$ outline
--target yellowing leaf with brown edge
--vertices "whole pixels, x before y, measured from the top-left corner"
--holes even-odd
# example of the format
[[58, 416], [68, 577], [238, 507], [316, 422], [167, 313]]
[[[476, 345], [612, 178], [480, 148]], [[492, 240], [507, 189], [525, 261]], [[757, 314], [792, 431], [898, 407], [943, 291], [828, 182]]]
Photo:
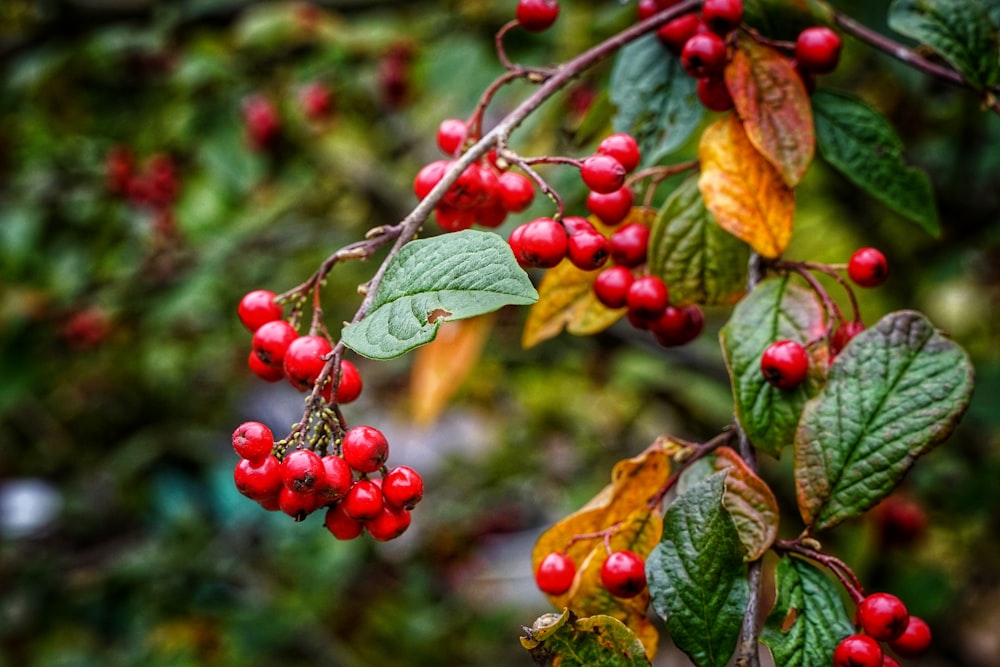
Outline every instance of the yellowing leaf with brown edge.
[[487, 338], [492, 328], [494, 320], [493, 313], [481, 316], [442, 323], [434, 340], [416, 350], [410, 376], [410, 400], [413, 419], [419, 424], [426, 425], [436, 420], [478, 361]]
[[795, 207], [794, 192], [785, 183], [778, 172], [752, 145], [735, 115], [731, 114], [707, 127], [702, 135], [699, 148], [701, 167], [699, 186], [706, 206], [712, 213], [720, 226], [747, 243], [757, 252], [767, 258], [777, 258], [784, 252], [791, 237]]
[[772, 47], [759, 43], [750, 36], [741, 34], [738, 47], [725, 70], [725, 80], [746, 133], [753, 145], [778, 171], [787, 185], [793, 187], [799, 183], [813, 160], [815, 149], [815, 138], [812, 111], [809, 96], [801, 77], [787, 57]]
[[714, 466], [715, 470], [728, 470], [723, 497], [723, 504], [733, 520], [741, 541], [748, 551], [744, 559], [749, 562], [759, 558], [770, 548], [777, 536], [780, 515], [776, 499], [772, 491], [764, 481], [751, 470], [742, 457], [729, 447], [720, 447], [715, 453]]

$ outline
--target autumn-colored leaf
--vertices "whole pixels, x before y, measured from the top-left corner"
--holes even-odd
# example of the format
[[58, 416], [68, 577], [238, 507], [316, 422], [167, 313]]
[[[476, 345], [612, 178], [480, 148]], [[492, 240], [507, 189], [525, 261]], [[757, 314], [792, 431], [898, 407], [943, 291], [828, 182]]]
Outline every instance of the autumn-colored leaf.
[[699, 184], [705, 204], [721, 227], [746, 242], [757, 252], [767, 258], [778, 258], [786, 248], [791, 236], [795, 207], [794, 192], [786, 184], [779, 173], [753, 146], [736, 116], [731, 114], [706, 128], [702, 135], [699, 151], [702, 165]]
[[714, 466], [716, 470], [728, 470], [723, 499], [723, 503], [735, 523], [741, 541], [747, 550], [746, 561], [759, 559], [770, 547], [776, 538], [780, 515], [776, 498], [766, 483], [750, 469], [746, 462], [733, 449], [721, 446], [715, 453]]
[[491, 314], [468, 319], [446, 322], [442, 324], [435, 339], [415, 352], [410, 378], [410, 400], [413, 419], [417, 424], [426, 425], [436, 420], [465, 379], [475, 367], [487, 338], [493, 326], [494, 318]]
[[607, 667], [649, 667], [650, 663], [643, 646], [634, 633], [617, 619], [604, 615], [580, 618], [567, 608], [561, 613], [547, 613], [538, 618], [531, 628], [525, 628], [526, 636], [521, 636], [521, 643], [540, 667], [591, 667], [598, 664]]
[[788, 58], [772, 47], [761, 44], [749, 36], [741, 34], [738, 47], [725, 71], [726, 83], [747, 136], [760, 153], [776, 168], [788, 186], [793, 187], [800, 182], [812, 161], [815, 150], [815, 139], [811, 106], [808, 93], [801, 78]]

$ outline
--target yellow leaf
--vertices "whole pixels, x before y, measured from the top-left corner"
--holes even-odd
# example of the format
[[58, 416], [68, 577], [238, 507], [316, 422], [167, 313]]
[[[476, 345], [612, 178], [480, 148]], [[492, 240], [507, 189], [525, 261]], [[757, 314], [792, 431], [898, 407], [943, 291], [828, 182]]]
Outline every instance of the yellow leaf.
[[410, 401], [414, 421], [423, 426], [436, 420], [476, 364], [493, 325], [493, 313], [473, 318], [442, 322], [435, 339], [416, 350], [410, 378]]
[[746, 562], [758, 559], [770, 548], [777, 536], [780, 515], [776, 498], [767, 484], [751, 470], [742, 457], [729, 447], [720, 447], [715, 453], [714, 466], [715, 470], [728, 470], [723, 499], [723, 504], [732, 517], [742, 542], [747, 549]]
[[699, 149], [701, 162], [699, 185], [706, 207], [711, 211], [719, 225], [738, 238], [746, 242], [757, 252], [767, 258], [778, 258], [786, 248], [791, 237], [795, 206], [793, 190], [787, 186], [779, 173], [752, 145], [735, 115], [731, 114], [709, 126], [702, 135]]

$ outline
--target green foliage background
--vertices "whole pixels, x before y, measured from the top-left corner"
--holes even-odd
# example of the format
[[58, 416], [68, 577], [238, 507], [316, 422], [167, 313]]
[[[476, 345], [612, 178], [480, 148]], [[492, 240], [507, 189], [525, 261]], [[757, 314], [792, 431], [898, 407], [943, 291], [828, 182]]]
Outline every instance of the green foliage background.
[[[480, 365], [440, 423], [418, 429], [407, 421], [408, 359], [359, 363], [366, 382], [364, 398], [346, 410], [348, 419], [386, 427], [396, 462], [424, 465], [430, 487], [410, 532], [394, 544], [336, 543], [315, 516], [301, 524], [262, 511], [234, 491], [229, 433], [244, 419], [262, 419], [281, 432], [299, 415], [301, 397], [288, 386], [264, 386], [245, 369], [250, 339], [235, 317], [235, 303], [249, 289], [285, 290], [303, 281], [326, 255], [378, 224], [396, 222], [414, 203], [409, 183], [421, 165], [437, 157], [433, 136], [440, 118], [466, 115], [498, 71], [491, 34], [512, 15], [513, 1], [253, 3], [238, 0], [113, 3], [8, 0], [0, 8], [0, 665], [522, 665], [531, 662], [516, 638], [547, 605], [530, 580], [530, 545], [538, 530], [577, 507], [604, 484], [613, 461], [638, 453], [661, 431], [692, 439], [710, 437], [731, 418], [732, 404], [716, 337], [729, 312], [710, 309], [708, 332], [679, 352], [655, 349], [623, 327], [586, 340], [563, 336], [526, 351], [518, 346], [523, 311], [502, 312]], [[926, 508], [930, 524], [924, 537], [905, 545], [883, 543], [875, 519], [849, 523], [829, 535], [828, 546], [854, 565], [869, 589], [894, 591], [935, 628], [934, 665], [1000, 665], [1000, 539], [1000, 267], [1000, 117], [980, 110], [973, 95], [927, 78], [849, 41], [840, 70], [820, 83], [853, 91], [888, 115], [904, 140], [909, 161], [928, 170], [936, 190], [944, 235], [932, 240], [817, 161], [799, 190], [795, 236], [788, 257], [841, 263], [861, 244], [884, 248], [893, 269], [887, 286], [861, 295], [867, 323], [897, 308], [919, 308], [972, 354], [978, 373], [973, 404], [955, 437], [915, 467], [903, 489]], [[174, 207], [177, 235], [158, 233], [151, 212], [109, 195], [104, 184], [104, 155], [122, 143], [143, 159], [166, 152], [178, 163], [182, 194]], [[560, 60], [632, 21], [633, 4], [567, 0], [551, 34], [509, 36], [512, 58], [542, 64]], [[514, 138], [523, 153], [583, 154], [606, 128], [574, 105], [607, 83], [609, 62], [532, 118]], [[271, 156], [251, 151], [243, 138], [240, 103], [252, 91], [271, 95], [283, 114], [283, 140]], [[338, 266], [323, 296], [330, 325], [349, 319], [358, 303], [356, 288], [375, 268], [371, 263]], [[315, 78], [331, 84], [337, 111], [325, 124], [310, 123], [296, 104], [298, 87]], [[100, 309], [111, 323], [103, 340], [82, 348], [64, 335], [67, 322], [83, 309]], [[391, 104], [380, 82], [387, 53], [412, 52], [405, 103]], [[764, 463], [784, 506], [794, 508], [789, 458]], [[887, 3], [833, 3], [882, 31]], [[573, 173], [549, 172], [571, 205], [582, 211], [580, 187]], [[498, 98], [498, 113], [527, 89], [519, 84]], [[34, 488], [25, 522], [15, 491]], [[549, 210], [539, 201], [517, 221]], [[789, 514], [784, 530], [794, 536], [800, 527]], [[669, 159], [691, 157], [691, 145]]]

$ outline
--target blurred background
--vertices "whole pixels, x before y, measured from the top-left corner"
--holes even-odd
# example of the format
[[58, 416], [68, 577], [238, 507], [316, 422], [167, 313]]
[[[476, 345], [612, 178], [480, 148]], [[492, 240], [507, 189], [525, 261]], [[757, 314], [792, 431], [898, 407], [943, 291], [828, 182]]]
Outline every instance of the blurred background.
[[[3, 0], [0, 17], [0, 667], [248, 665], [530, 665], [517, 636], [550, 606], [531, 580], [530, 548], [539, 531], [582, 505], [607, 482], [613, 462], [639, 453], [659, 434], [707, 440], [731, 420], [732, 404], [716, 336], [728, 312], [709, 309], [706, 332], [689, 347], [665, 351], [624, 325], [587, 339], [563, 335], [524, 351], [519, 343], [525, 310], [504, 310], [487, 322], [467, 377], [442, 362], [415, 372], [414, 355], [380, 363], [354, 358], [366, 382], [361, 400], [344, 408], [349, 422], [374, 424], [389, 436], [392, 463], [412, 465], [424, 475], [428, 490], [407, 534], [391, 543], [335, 541], [315, 515], [300, 524], [242, 498], [233, 487], [230, 434], [240, 422], [256, 418], [283, 435], [302, 413], [302, 396], [286, 383], [266, 384], [247, 370], [250, 335], [235, 318], [238, 299], [253, 288], [282, 292], [305, 280], [325, 257], [375, 225], [397, 222], [414, 204], [412, 177], [423, 164], [439, 158], [434, 137], [441, 118], [469, 116], [482, 90], [500, 73], [491, 38], [513, 14], [514, 2], [347, 0], [312, 3], [221, 0]], [[900, 307], [921, 309], [968, 350], [977, 368], [977, 393], [957, 433], [915, 467], [896, 496], [862, 520], [838, 528], [824, 543], [854, 566], [868, 589], [893, 591], [935, 629], [935, 648], [919, 665], [1000, 666], [1000, 256], [1000, 117], [980, 111], [974, 95], [934, 82], [848, 39], [840, 69], [820, 83], [857, 92], [889, 117], [904, 140], [909, 161], [927, 170], [935, 186], [944, 234], [932, 239], [817, 162], [799, 191], [796, 235], [787, 257], [841, 263], [862, 244], [883, 248], [893, 268], [885, 287], [860, 294], [866, 323]], [[527, 122], [513, 139], [521, 153], [583, 155], [607, 132], [607, 62], [582, 78]], [[634, 2], [564, 0], [559, 22], [545, 34], [510, 33], [511, 58], [540, 66], [562, 60], [635, 20]], [[322, 294], [330, 328], [352, 317], [375, 262], [338, 265]], [[798, 534], [789, 458], [762, 462], [787, 514], [783, 533]], [[882, 31], [888, 2], [833, 3]], [[572, 209], [581, 212], [583, 192], [575, 173], [547, 172]], [[528, 86], [516, 83], [498, 97], [487, 124], [527, 93]], [[427, 394], [439, 383], [454, 387], [447, 406], [427, 407]], [[539, 197], [531, 209], [509, 219], [500, 232], [551, 209]], [[666, 647], [658, 664], [686, 664]], [[670, 162], [693, 157], [691, 141]]]

